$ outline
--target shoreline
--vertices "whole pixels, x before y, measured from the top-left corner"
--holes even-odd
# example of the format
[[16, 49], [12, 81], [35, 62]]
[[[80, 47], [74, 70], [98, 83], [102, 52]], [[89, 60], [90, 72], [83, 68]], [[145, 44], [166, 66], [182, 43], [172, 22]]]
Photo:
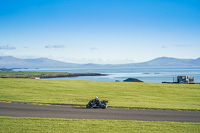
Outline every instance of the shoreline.
[[53, 78], [68, 77], [72, 77], [87, 76], [106, 76], [109, 74], [93, 73], [75, 73], [59, 72], [31, 72], [20, 71], [16, 72], [0, 72], [0, 78], [28, 78], [33, 79], [48, 78]]
[[107, 76], [108, 74], [94, 73], [69, 73], [68, 75], [64, 75], [50, 76], [42, 76], [39, 78], [54, 78], [67, 77], [73, 77], [86, 76]]

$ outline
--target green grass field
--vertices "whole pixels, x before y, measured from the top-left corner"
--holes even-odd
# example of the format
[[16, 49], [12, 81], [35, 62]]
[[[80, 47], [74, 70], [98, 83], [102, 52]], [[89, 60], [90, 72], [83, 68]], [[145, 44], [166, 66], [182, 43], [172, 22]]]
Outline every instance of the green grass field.
[[41, 118], [30, 118], [8, 117], [1, 117], [0, 115], [0, 132], [3, 133], [13, 132], [18, 133], [43, 132], [47, 133], [48, 132], [53, 132], [60, 133], [58, 132], [75, 133], [79, 133], [83, 132], [84, 133], [93, 132], [98, 133], [102, 132], [117, 133], [124, 133], [143, 132], [147, 133], [145, 132], [151, 133], [149, 132], [171, 133], [199, 133], [200, 131], [200, 123], [189, 123], [183, 122], [185, 123], [177, 122], [157, 122], [139, 121], [117, 120], [96, 120], [74, 119], [63, 119]]
[[122, 107], [147, 108], [171, 109], [184, 110], [200, 110], [200, 85], [196, 84], [172, 84], [150, 83], [136, 83], [120, 82], [98, 81], [88, 81], [66, 80], [59, 80], [43, 79], [39, 80], [31, 79], [6, 79], [2, 78], [4, 79], [0, 79], [0, 101], [10, 101], [21, 102], [49, 104], [63, 104], [86, 105], [89, 100], [97, 96], [102, 100], [109, 100], [108, 106], [118, 107]]
[[[148, 83], [138, 83], [116, 82], [90, 81], [60, 80], [43, 79], [39, 80], [31, 79], [16, 79], [4, 78], [0, 80], [0, 101], [6, 101], [10, 102], [14, 101], [19, 102], [24, 102], [40, 104], [67, 104], [84, 105], [95, 96], [99, 96], [100, 99], [109, 101], [109, 106], [122, 107], [149, 108], [153, 108], [185, 110], [200, 110], [200, 85], [172, 84]], [[45, 118], [30, 118], [10, 117], [0, 116], [0, 132], [4, 133], [11, 132], [66, 132], [72, 133], [87, 132], [112, 132], [116, 133], [127, 132], [156, 132], [185, 133], [183, 132], [192, 133], [200, 133], [200, 123], [172, 122], [157, 122], [139, 121], [117, 120], [101, 120], [69, 119]]]

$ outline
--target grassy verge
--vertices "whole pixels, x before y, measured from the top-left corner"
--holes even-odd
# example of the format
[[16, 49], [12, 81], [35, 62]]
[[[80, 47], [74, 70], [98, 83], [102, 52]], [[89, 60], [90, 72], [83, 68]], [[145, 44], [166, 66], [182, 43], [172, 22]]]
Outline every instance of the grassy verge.
[[0, 132], [3, 133], [13, 132], [17, 133], [30, 132], [70, 132], [68, 133], [93, 132], [97, 133], [101, 132], [126, 133], [132, 132], [130, 133], [137, 132], [156, 132], [169, 133], [167, 132], [174, 133], [172, 132], [179, 133], [199, 133], [200, 131], [200, 123], [195, 123], [167, 122], [158, 122], [138, 121], [116, 120], [100, 120], [70, 119], [66, 119], [44, 118], [31, 118], [9, 117], [1, 117], [0, 115]]
[[37, 77], [44, 78], [49, 78], [64, 77], [68, 77], [83, 76], [101, 76], [102, 74], [102, 76], [105, 74], [93, 73], [75, 73], [59, 72], [1, 72], [0, 70], [0, 78], [33, 78]]
[[150, 83], [136, 83], [118, 82], [94, 81], [60, 80], [56, 80], [44, 79], [40, 80], [30, 79], [0, 79], [0, 101], [7, 101], [26, 102], [30, 103], [59, 104], [65, 104], [86, 105], [88, 101], [98, 95], [100, 99], [109, 101], [109, 106], [122, 107], [150, 108], [171, 109], [184, 110], [200, 110], [200, 85], [196, 84], [172, 84]]

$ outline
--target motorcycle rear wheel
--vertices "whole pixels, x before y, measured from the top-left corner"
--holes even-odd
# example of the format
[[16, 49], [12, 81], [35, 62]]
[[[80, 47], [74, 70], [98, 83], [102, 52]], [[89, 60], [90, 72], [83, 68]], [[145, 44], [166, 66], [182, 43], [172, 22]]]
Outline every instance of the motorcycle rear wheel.
[[86, 108], [90, 108], [92, 107], [88, 104], [87, 103]]

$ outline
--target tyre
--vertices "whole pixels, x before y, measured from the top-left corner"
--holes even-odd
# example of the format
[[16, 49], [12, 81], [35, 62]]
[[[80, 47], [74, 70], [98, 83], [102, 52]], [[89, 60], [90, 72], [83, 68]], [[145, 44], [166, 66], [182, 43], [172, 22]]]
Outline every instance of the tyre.
[[90, 108], [92, 107], [88, 104], [87, 103], [86, 108]]
[[107, 105], [103, 105], [102, 108], [102, 109], [106, 109], [107, 107]]

